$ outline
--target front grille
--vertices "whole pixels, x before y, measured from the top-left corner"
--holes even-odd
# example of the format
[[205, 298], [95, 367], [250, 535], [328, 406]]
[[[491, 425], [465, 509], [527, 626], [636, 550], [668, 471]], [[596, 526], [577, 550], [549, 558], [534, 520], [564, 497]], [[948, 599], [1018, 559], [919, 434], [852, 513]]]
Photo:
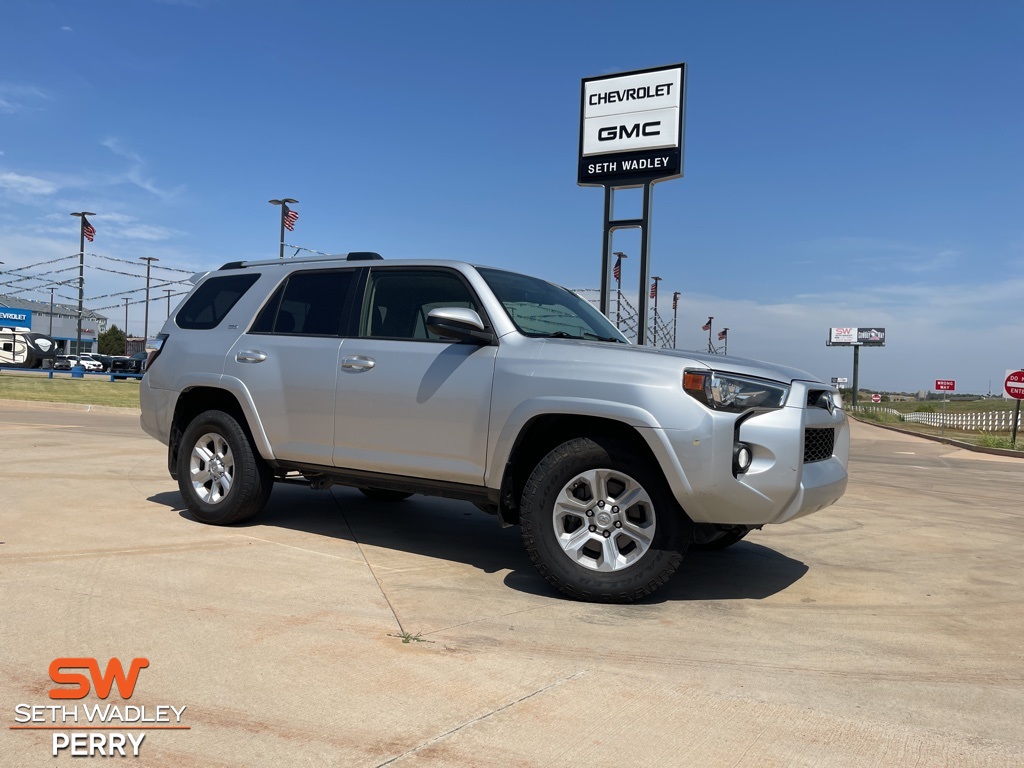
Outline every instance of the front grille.
[[805, 428], [804, 464], [826, 460], [832, 457], [835, 440], [835, 428]]

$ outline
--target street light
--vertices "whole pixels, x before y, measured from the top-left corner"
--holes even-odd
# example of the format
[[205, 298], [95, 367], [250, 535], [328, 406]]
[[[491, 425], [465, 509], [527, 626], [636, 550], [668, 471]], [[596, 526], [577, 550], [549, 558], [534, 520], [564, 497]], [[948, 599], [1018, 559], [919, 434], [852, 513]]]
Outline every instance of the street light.
[[125, 326], [124, 331], [125, 339], [124, 352], [125, 356], [128, 356], [128, 323], [129, 317], [128, 313], [129, 299], [130, 298], [126, 297], [123, 300], [125, 304]]
[[150, 284], [151, 262], [160, 260], [156, 257], [141, 257], [139, 259], [147, 262], [144, 321], [144, 326], [143, 343], [145, 344], [148, 339], [148, 322], [150, 291]]
[[281, 205], [280, 235], [280, 241], [279, 258], [283, 259], [284, 253], [284, 233], [286, 225], [286, 217], [288, 212], [287, 203], [296, 204], [300, 201], [290, 198], [285, 198], [281, 199], [272, 199], [268, 201], [271, 205]]
[[75, 353], [81, 361], [81, 349], [82, 323], [84, 296], [84, 244], [87, 234], [87, 226], [90, 232], [89, 236], [90, 242], [96, 232], [85, 218], [90, 215], [95, 216], [96, 212], [81, 211], [83, 212], [71, 212], [72, 216], [79, 217], [80, 221], [79, 279], [79, 288], [77, 322], [77, 329]]

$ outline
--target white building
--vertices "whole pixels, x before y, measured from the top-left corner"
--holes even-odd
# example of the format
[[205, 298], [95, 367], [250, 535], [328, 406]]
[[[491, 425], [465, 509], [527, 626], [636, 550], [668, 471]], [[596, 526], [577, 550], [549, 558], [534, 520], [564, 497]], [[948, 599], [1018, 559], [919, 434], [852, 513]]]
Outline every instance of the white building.
[[[11, 327], [28, 327], [32, 332], [45, 334], [54, 339], [57, 344], [58, 354], [74, 354], [77, 337], [77, 306], [58, 303], [52, 304], [52, 315], [50, 303], [0, 295], [0, 326]], [[98, 336], [106, 331], [108, 326], [108, 318], [88, 309], [83, 309], [82, 326], [82, 352], [97, 352]]]

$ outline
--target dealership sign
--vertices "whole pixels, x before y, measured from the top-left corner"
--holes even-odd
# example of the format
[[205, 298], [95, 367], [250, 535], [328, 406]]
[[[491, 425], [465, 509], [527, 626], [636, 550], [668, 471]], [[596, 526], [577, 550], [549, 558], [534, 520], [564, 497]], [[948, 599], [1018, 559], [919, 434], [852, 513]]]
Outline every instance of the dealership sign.
[[656, 179], [662, 180], [680, 177], [682, 173], [683, 118], [685, 106], [685, 63], [670, 66], [582, 79], [578, 183], [582, 185], [625, 185]]
[[829, 328], [828, 346], [885, 346], [885, 329], [876, 327], [842, 327], [842, 328]]
[[32, 311], [25, 309], [17, 309], [0, 306], [0, 326], [7, 327], [31, 328], [32, 318]]

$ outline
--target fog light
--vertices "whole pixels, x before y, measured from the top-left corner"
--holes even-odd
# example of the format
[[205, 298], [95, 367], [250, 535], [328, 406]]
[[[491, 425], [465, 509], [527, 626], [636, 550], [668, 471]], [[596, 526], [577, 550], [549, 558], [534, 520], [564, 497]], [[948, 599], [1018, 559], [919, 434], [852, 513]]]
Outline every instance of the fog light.
[[752, 461], [752, 451], [748, 445], [741, 443], [737, 443], [734, 448], [733, 465], [734, 473], [737, 474], [745, 473], [749, 468]]

